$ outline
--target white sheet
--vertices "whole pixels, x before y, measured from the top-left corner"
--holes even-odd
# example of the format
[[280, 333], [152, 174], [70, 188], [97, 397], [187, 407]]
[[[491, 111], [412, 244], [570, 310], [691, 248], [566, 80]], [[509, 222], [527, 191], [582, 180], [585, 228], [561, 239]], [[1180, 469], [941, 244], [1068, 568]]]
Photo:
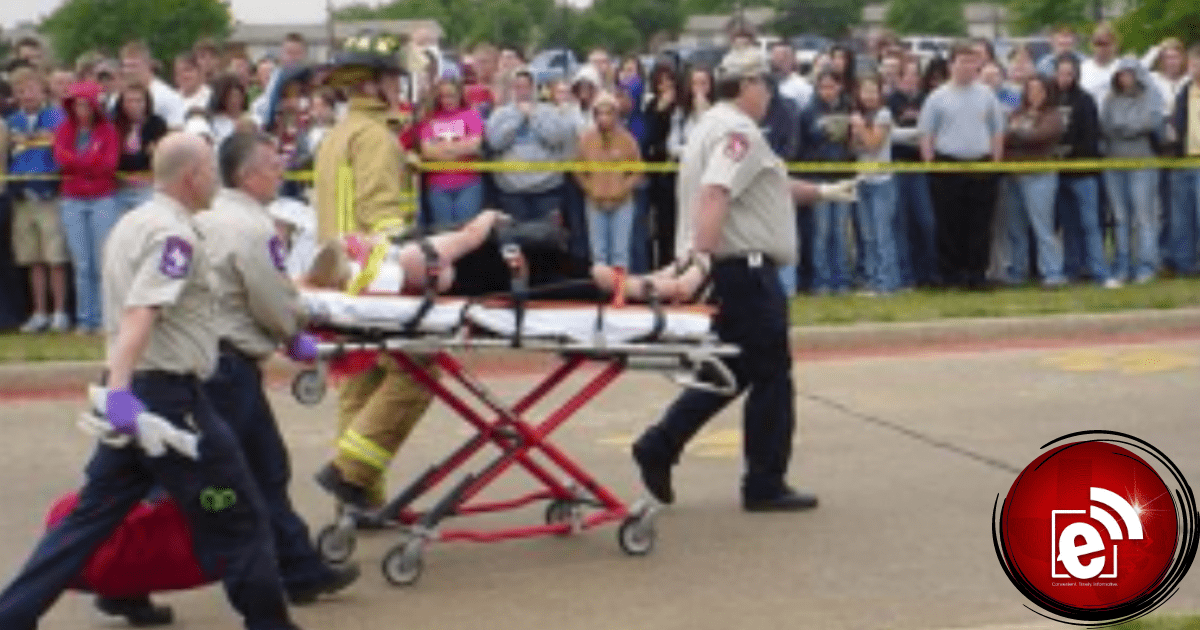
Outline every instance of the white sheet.
[[[526, 338], [542, 338], [567, 339], [581, 343], [603, 342], [607, 344], [627, 342], [646, 336], [653, 331], [655, 322], [654, 310], [644, 306], [628, 306], [620, 308], [606, 308], [600, 314], [596, 307], [576, 304], [550, 307], [540, 303], [526, 309], [523, 331]], [[399, 331], [416, 313], [423, 299], [415, 297], [349, 296], [338, 292], [302, 292], [302, 297], [310, 315], [317, 323], [326, 323], [348, 328], [367, 328]], [[668, 309], [662, 337], [673, 341], [711, 339], [711, 316], [694, 310]], [[467, 308], [466, 317], [470, 324], [498, 336], [510, 337], [516, 333], [516, 313], [510, 308], [488, 307], [476, 304]], [[459, 324], [465, 301], [455, 299], [439, 300], [422, 321], [419, 331], [430, 333], [446, 333]]]

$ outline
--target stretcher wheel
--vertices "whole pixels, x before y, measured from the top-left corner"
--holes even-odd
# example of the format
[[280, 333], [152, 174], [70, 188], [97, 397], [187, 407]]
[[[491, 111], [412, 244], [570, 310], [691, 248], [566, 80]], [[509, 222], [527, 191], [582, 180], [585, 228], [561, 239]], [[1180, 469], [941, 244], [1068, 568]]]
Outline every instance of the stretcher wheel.
[[325, 561], [336, 564], [346, 562], [353, 554], [356, 544], [356, 536], [353, 530], [342, 527], [338, 522], [326, 526], [320, 530], [316, 539], [316, 545], [318, 552]]
[[409, 586], [416, 583], [423, 571], [423, 552], [421, 543], [417, 541], [411, 541], [394, 547], [382, 558], [382, 571], [388, 582], [395, 586]]
[[633, 556], [642, 556], [647, 554], [653, 549], [656, 539], [656, 529], [652, 518], [648, 515], [631, 515], [622, 522], [618, 530], [618, 541], [621, 548], [626, 554]]
[[579, 509], [578, 505], [571, 501], [562, 499], [554, 499], [547, 505], [544, 516], [546, 525], [556, 525], [564, 523], [571, 523], [575, 522]]
[[326, 383], [320, 372], [314, 369], [306, 369], [295, 376], [292, 383], [292, 393], [297, 401], [307, 406], [314, 406], [320, 403], [325, 395], [327, 387]]

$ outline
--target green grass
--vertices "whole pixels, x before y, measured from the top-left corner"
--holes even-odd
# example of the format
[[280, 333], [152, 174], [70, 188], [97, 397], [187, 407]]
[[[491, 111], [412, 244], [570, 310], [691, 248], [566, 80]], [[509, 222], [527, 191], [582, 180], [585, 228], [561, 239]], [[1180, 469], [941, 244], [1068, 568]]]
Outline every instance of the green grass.
[[[920, 291], [873, 298], [852, 295], [820, 297], [801, 296], [793, 300], [791, 307], [792, 323], [799, 326], [824, 325], [844, 325], [869, 322], [917, 322], [943, 319], [1030, 316], [1072, 313], [1098, 313], [1150, 309], [1169, 309], [1200, 306], [1200, 278], [1161, 280], [1145, 285], [1108, 290], [1088, 285], [1071, 286], [1056, 290], [1045, 290], [1035, 286], [1006, 289], [983, 293], [952, 291]], [[39, 361], [100, 360], [104, 354], [102, 338], [59, 334], [30, 335], [2, 334], [0, 338], [0, 364]]]
[[869, 322], [912, 322], [960, 318], [1012, 317], [1075, 313], [1100, 313], [1152, 309], [1162, 310], [1196, 306], [1200, 306], [1200, 279], [1184, 278], [1160, 280], [1148, 284], [1108, 290], [1092, 285], [1074, 285], [1059, 289], [1049, 290], [1034, 286], [1001, 289], [989, 292], [970, 292], [943, 290], [900, 293], [885, 297], [865, 297], [853, 295], [816, 297], [801, 296], [792, 301], [791, 318], [794, 325], [838, 325]]
[[1112, 627], [1116, 630], [1200, 630], [1200, 616], [1191, 615], [1185, 616], [1163, 615], [1156, 615]]

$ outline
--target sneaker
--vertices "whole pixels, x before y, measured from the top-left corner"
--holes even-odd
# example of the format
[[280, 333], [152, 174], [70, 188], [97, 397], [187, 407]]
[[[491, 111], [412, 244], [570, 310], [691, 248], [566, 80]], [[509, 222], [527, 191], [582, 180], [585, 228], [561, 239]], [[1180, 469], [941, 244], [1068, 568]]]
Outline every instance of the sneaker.
[[812, 509], [818, 507], [818, 500], [815, 494], [804, 492], [799, 492], [790, 488], [786, 488], [778, 494], [770, 497], [743, 497], [743, 509], [748, 512], [791, 512]]
[[50, 319], [45, 313], [35, 313], [19, 329], [21, 333], [38, 333], [43, 332], [50, 326]]
[[365, 489], [345, 481], [340, 472], [333, 464], [329, 463], [316, 474], [315, 478], [319, 486], [332, 495], [342, 504], [361, 512], [368, 512], [372, 510], [372, 506]]
[[1108, 278], [1103, 284], [1103, 288], [1108, 289], [1120, 289], [1124, 287], [1124, 283], [1120, 279], [1116, 278]]
[[69, 331], [71, 327], [70, 319], [64, 312], [55, 312], [50, 319], [49, 329], [53, 332], [58, 333], [64, 333]]

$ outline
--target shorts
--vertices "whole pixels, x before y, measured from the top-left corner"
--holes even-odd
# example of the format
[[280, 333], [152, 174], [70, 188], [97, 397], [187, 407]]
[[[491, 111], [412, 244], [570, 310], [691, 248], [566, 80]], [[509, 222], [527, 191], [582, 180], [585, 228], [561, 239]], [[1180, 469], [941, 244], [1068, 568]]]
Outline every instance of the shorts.
[[12, 231], [12, 243], [14, 260], [19, 267], [42, 263], [54, 265], [67, 263], [69, 260], [57, 202], [53, 200], [21, 200], [14, 203]]

